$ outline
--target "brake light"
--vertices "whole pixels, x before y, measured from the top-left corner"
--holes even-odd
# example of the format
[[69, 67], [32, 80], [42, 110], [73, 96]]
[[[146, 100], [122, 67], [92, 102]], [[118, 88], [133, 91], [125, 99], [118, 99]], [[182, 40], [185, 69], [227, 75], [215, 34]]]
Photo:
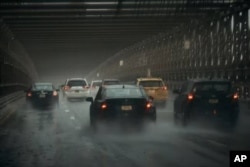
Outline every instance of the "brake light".
[[163, 89], [161, 90], [167, 90], [167, 87], [165, 86], [161, 88]]
[[30, 93], [29, 91], [27, 94], [28, 97], [31, 97], [32, 95], [31, 91]]
[[65, 86], [64, 89], [66, 91], [67, 91], [71, 88], [69, 86]]
[[194, 95], [192, 94], [188, 94], [187, 99], [189, 100], [193, 100], [194, 99]]
[[53, 96], [57, 96], [58, 95], [57, 91], [53, 91]]
[[107, 108], [107, 103], [106, 105], [105, 103], [101, 105], [101, 109], [103, 109], [103, 110]]
[[235, 100], [239, 99], [239, 97], [238, 93], [234, 93], [236, 94], [233, 94], [233, 99]]
[[152, 103], [151, 102], [147, 102], [146, 107], [148, 109], [152, 107]]

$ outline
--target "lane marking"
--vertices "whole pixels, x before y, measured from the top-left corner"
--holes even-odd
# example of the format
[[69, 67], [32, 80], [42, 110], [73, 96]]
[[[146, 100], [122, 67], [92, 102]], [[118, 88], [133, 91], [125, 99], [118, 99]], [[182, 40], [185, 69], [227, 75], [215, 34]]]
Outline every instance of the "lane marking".
[[73, 116], [70, 117], [71, 120], [75, 120], [75, 117]]
[[65, 111], [66, 113], [71, 111], [67, 109]]

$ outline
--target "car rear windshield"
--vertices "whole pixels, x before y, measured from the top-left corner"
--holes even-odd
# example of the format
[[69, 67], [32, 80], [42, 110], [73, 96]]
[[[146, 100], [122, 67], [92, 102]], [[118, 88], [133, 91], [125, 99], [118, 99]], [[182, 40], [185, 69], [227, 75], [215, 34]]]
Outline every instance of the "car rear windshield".
[[32, 90], [39, 90], [37, 91], [43, 90], [47, 90], [52, 91], [53, 90], [53, 86], [49, 84], [35, 84], [34, 86], [33, 84]]
[[156, 81], [140, 81], [139, 85], [140, 85], [144, 87], [163, 87], [164, 86], [162, 81], [158, 80], [154, 80]]
[[68, 80], [67, 86], [71, 86], [69, 87], [76, 86], [87, 86], [87, 82], [86, 84], [85, 80], [70, 80], [69, 82]]
[[202, 82], [200, 83], [195, 83], [193, 88], [193, 92], [198, 93], [196, 94], [205, 93], [226, 93], [230, 92], [231, 85], [229, 84], [231, 83], [225, 82]]
[[145, 97], [145, 93], [141, 89], [137, 88], [124, 88], [126, 89], [122, 88], [107, 88], [109, 89], [104, 89], [103, 93], [103, 97], [106, 98], [140, 98]]
[[96, 87], [97, 86], [101, 86], [102, 84], [102, 82], [94, 82], [93, 81], [92, 86]]

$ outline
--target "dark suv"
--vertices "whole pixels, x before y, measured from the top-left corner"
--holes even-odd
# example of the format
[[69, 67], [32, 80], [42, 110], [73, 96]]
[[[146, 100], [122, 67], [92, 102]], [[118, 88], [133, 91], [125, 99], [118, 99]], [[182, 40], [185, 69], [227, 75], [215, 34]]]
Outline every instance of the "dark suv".
[[237, 93], [233, 88], [231, 82], [227, 80], [203, 80], [190, 80], [185, 82], [179, 89], [175, 89], [173, 92], [179, 94], [174, 101], [174, 119], [175, 123], [180, 121], [183, 125], [187, 125], [189, 121], [202, 117], [204, 118], [221, 119], [230, 123], [230, 125], [235, 126], [238, 119], [239, 111], [239, 97]]

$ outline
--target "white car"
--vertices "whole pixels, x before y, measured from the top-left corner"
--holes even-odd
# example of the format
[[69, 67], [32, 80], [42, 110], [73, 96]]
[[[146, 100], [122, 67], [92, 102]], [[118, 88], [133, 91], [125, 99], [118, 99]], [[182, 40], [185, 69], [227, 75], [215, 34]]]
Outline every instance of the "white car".
[[95, 97], [97, 93], [97, 91], [98, 91], [100, 86], [102, 86], [102, 80], [94, 80], [91, 82], [90, 89], [90, 95], [93, 97]]
[[64, 98], [65, 96], [68, 100], [71, 99], [84, 99], [89, 96], [89, 86], [87, 80], [83, 78], [71, 78], [66, 80], [63, 90], [64, 94], [63, 92]]

